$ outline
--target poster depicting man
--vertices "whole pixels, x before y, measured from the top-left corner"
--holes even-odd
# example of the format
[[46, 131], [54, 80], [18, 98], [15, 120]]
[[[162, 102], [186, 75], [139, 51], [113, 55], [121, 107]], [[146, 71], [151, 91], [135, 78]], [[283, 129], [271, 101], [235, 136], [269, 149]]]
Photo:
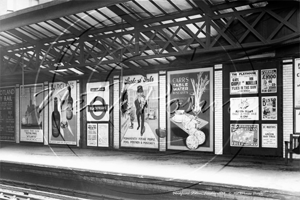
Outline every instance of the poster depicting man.
[[20, 89], [20, 112], [21, 124], [20, 141], [28, 142], [32, 142], [43, 143], [43, 134], [44, 136], [43, 127], [43, 113], [42, 106], [41, 105], [44, 99], [43, 86], [42, 84], [37, 84], [35, 85], [29, 85], [21, 86]]
[[67, 83], [61, 82], [50, 83], [50, 92], [49, 97], [50, 95], [49, 110], [49, 144], [60, 144], [77, 145], [77, 114], [76, 109], [77, 89], [77, 85], [76, 81], [68, 81]]
[[120, 107], [121, 109], [121, 146], [124, 147], [154, 148], [158, 148], [158, 137], [155, 130], [158, 129], [158, 116], [157, 118], [158, 110], [158, 74], [149, 74], [145, 77], [140, 75], [132, 76], [123, 76], [123, 85], [120, 99], [121, 103]]

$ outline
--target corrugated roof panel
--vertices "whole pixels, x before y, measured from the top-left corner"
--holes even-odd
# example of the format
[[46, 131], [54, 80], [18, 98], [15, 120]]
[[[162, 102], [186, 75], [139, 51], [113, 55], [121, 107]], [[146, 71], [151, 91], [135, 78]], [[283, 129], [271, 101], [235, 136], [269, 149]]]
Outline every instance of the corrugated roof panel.
[[[59, 30], [59, 34], [64, 33], [62, 32], [70, 34], [72, 32], [69, 31], [65, 28], [61, 26], [50, 20], [48, 20], [47, 22], [46, 20], [46, 24], [52, 25], [49, 27], [53, 26], [53, 29], [57, 29], [58, 32]], [[40, 22], [43, 23], [44, 23], [44, 22]]]
[[151, 14], [155, 16], [160, 16], [165, 14], [156, 6], [150, 1], [140, 0], [135, 1], [145, 9], [151, 13]]
[[24, 30], [20, 28], [16, 28], [16, 30], [22, 33], [35, 40], [40, 39], [34, 35], [29, 33], [26, 31], [24, 31]]
[[109, 17], [110, 20], [113, 20], [113, 22], [118, 23], [122, 23], [122, 18], [114, 13], [114, 12], [109, 9], [105, 7], [100, 9], [97, 9], [105, 15], [105, 16]]
[[77, 16], [78, 16], [86, 21], [91, 25], [97, 27], [99, 27], [99, 21], [97, 21], [88, 15], [89, 14], [83, 13], [78, 13]]
[[180, 10], [184, 11], [185, 10], [190, 10], [194, 8], [186, 1], [184, 0], [171, 0], [173, 4], [174, 3]]
[[139, 19], [135, 14], [130, 12], [131, 11], [127, 9], [125, 5], [121, 4], [117, 4], [116, 6], [118, 7], [131, 17], [136, 20], [138, 21]]
[[42, 34], [47, 35], [51, 37], [53, 37], [57, 36], [52, 33], [46, 30], [46, 29], [39, 26], [35, 24], [30, 24], [32, 25], [28, 25], [35, 30], [37, 30], [42, 33]]
[[16, 43], [4, 37], [1, 37], [1, 40], [10, 45], [12, 45], [16, 44]]
[[[69, 26], [74, 28], [80, 31], [82, 31], [82, 28], [79, 26], [78, 25], [76, 22], [74, 22], [71, 20], [64, 17], [61, 17], [60, 19], [67, 23], [68, 25], [69, 23]], [[63, 29], [69, 28], [70, 27], [67, 27]]]
[[67, 18], [69, 20], [73, 23], [80, 27], [81, 30], [83, 30], [87, 29], [91, 27], [91, 25], [86, 22], [85, 21], [84, 19], [79, 17], [75, 15], [72, 15], [64, 17]]
[[251, 8], [249, 5], [247, 5], [243, 6], [235, 7], [236, 10], [239, 11], [247, 10]]
[[0, 37], [0, 45], [5, 46], [9, 46], [9, 44], [7, 44], [7, 43], [2, 41]]
[[22, 42], [19, 37], [13, 35], [13, 34], [5, 32], [1, 32], [0, 35], [1, 35], [7, 38], [8, 39], [9, 39], [16, 43], [22, 43]]
[[140, 5], [131, 1], [130, 1], [123, 4], [124, 5], [125, 5], [127, 9], [128, 9], [135, 13], [141, 18], [149, 18], [152, 16], [150, 15], [146, 12], [145, 11], [142, 7], [138, 6]]
[[156, 4], [162, 8], [166, 13], [171, 13], [178, 12], [178, 10], [167, 1], [165, 0], [164, 1], [160, 0], [153, 0]]
[[100, 23], [101, 23], [106, 26], [111, 26], [116, 24], [111, 20], [109, 19], [98, 11], [94, 12], [93, 12], [92, 16], [93, 14], [93, 18], [94, 17], [100, 21]]
[[31, 26], [25, 26], [21, 28], [23, 29], [28, 32], [28, 33], [33, 35], [37, 37], [38, 39], [47, 38], [47, 36], [30, 27]]
[[47, 30], [52, 32], [52, 33], [56, 35], [59, 35], [63, 32], [61, 30], [50, 25], [44, 22], [42, 22], [38, 23], [38, 24], [43, 27]]

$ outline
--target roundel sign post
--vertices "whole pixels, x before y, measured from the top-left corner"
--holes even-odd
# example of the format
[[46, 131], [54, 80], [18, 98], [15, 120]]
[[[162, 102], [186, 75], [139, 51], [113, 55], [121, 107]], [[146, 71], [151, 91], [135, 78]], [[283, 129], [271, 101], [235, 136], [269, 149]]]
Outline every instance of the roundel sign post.
[[87, 111], [87, 121], [94, 122], [105, 121], [109, 121], [109, 114], [108, 110], [109, 106], [109, 82], [96, 82], [94, 83], [87, 83]]

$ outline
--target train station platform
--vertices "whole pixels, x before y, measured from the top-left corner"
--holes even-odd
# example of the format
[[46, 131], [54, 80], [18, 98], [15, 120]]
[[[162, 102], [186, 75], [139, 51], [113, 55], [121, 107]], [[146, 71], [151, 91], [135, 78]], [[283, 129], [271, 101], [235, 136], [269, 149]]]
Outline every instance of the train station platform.
[[[98, 181], [106, 182], [107, 184], [125, 187], [127, 192], [123, 199], [130, 198], [130, 192], [138, 188], [143, 191], [160, 191], [162, 196], [167, 194], [175, 199], [188, 199], [199, 198], [197, 195], [207, 196], [208, 199], [300, 199], [300, 160], [295, 160], [286, 166], [283, 158], [279, 158], [240, 156], [222, 156], [207, 154], [192, 154], [188, 152], [143, 152], [140, 150], [116, 150], [94, 149], [83, 149], [72, 147], [42, 146], [23, 144], [1, 144], [0, 153], [1, 169], [0, 180], [15, 180], [20, 177], [22, 173], [42, 174], [43, 172], [44, 177], [51, 176], [65, 176], [63, 180], [74, 180], [74, 173], [81, 176], [82, 181], [89, 181], [94, 184]], [[153, 196], [136, 196], [138, 192], [134, 194], [132, 192], [133, 199], [155, 199]], [[34, 178], [24, 176], [23, 181], [30, 181], [34, 184]], [[20, 165], [19, 169], [13, 169], [15, 165]], [[160, 193], [156, 193], [157, 200], [162, 198], [157, 195]], [[41, 185], [45, 178], [43, 180], [39, 180]], [[8, 176], [11, 172], [11, 178]]]

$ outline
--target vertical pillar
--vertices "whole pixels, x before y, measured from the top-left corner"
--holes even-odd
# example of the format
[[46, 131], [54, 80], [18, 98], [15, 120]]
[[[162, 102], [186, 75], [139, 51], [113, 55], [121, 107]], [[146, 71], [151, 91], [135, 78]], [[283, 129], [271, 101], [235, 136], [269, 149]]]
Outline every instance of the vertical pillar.
[[[284, 144], [284, 141], [288, 141], [290, 140], [290, 136], [293, 132], [293, 68], [292, 59], [288, 59], [290, 60], [283, 60], [283, 66], [282, 70], [283, 74], [283, 121], [283, 142]], [[283, 143], [283, 154], [283, 158], [285, 155], [285, 146]]]
[[115, 149], [119, 149], [120, 145], [120, 112], [119, 103], [120, 105], [119, 96], [120, 89], [119, 80], [119, 76], [114, 76], [113, 81], [113, 91], [114, 89], [113, 94], [114, 92], [113, 99], [113, 110], [114, 108], [113, 115], [114, 115], [113, 122], [113, 146]]
[[49, 87], [48, 82], [44, 82], [44, 90], [43, 97], [44, 101], [42, 102], [43, 114], [43, 123], [44, 141], [44, 145], [48, 145], [49, 143], [49, 95]]
[[[160, 71], [159, 74], [159, 112], [158, 116], [159, 118], [159, 127], [161, 130], [164, 129], [166, 130], [166, 91], [166, 71]], [[159, 138], [159, 151], [166, 151], [166, 137], [162, 137], [164, 138]]]
[[15, 139], [16, 143], [20, 143], [20, 119], [21, 121], [20, 116], [20, 85], [18, 84], [16, 85], [15, 100]]
[[214, 118], [214, 122], [215, 142], [215, 148], [214, 150], [216, 155], [222, 155], [223, 153], [223, 77], [222, 64], [219, 64], [214, 66], [215, 71], [214, 76], [214, 81], [215, 79], [214, 86], [214, 98], [215, 104], [214, 102], [215, 109]]

